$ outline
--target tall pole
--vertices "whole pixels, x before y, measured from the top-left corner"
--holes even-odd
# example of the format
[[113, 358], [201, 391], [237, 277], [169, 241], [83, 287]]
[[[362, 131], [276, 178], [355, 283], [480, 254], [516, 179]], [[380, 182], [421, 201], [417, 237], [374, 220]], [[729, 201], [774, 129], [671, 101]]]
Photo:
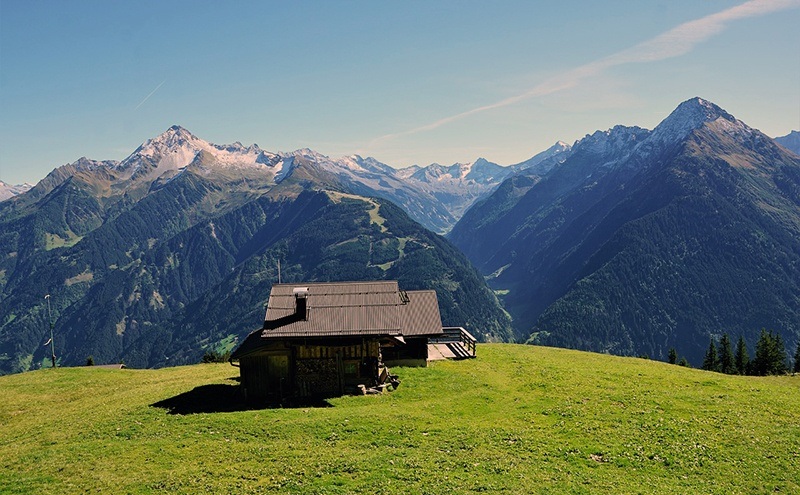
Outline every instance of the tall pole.
[[47, 302], [48, 312], [48, 317], [50, 329], [51, 359], [52, 357], [52, 367], [56, 369], [56, 357], [54, 349], [54, 345], [53, 334], [54, 325], [52, 320], [50, 302], [50, 296], [48, 293], [45, 297]]

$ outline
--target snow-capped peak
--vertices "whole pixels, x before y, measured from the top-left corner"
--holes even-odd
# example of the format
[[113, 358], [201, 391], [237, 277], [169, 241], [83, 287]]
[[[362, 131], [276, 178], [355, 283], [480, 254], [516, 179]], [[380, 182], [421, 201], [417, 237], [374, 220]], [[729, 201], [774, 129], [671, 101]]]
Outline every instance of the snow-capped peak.
[[15, 185], [8, 184], [0, 180], [0, 201], [3, 201], [19, 194], [21, 194], [27, 191], [33, 187], [30, 183], [26, 183]]
[[173, 125], [163, 133], [154, 138], [148, 140], [135, 150], [135, 152], [123, 161], [127, 162], [134, 158], [148, 157], [158, 160], [170, 153], [174, 153], [180, 150], [191, 156], [191, 158], [182, 165], [187, 165], [200, 150], [209, 150], [211, 144], [198, 138], [187, 130], [177, 125]]
[[209, 159], [202, 162], [224, 167], [254, 167], [259, 168], [272, 165], [280, 160], [276, 155], [264, 151], [254, 144], [246, 147], [238, 141], [227, 145], [218, 145], [210, 143], [197, 137], [181, 126], [173, 125], [163, 133], [156, 137], [145, 142], [120, 164], [123, 169], [130, 169], [132, 174], [145, 174], [158, 176], [165, 172], [179, 170], [184, 168], [193, 163], [200, 153], [203, 152]]

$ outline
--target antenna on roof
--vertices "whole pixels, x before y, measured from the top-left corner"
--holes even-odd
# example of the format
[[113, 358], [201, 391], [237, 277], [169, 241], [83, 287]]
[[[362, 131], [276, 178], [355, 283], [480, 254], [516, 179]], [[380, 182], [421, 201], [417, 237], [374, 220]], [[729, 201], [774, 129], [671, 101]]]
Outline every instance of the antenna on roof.
[[280, 259], [277, 260], [278, 279], [278, 282], [280, 285], [281, 281], [281, 266]]

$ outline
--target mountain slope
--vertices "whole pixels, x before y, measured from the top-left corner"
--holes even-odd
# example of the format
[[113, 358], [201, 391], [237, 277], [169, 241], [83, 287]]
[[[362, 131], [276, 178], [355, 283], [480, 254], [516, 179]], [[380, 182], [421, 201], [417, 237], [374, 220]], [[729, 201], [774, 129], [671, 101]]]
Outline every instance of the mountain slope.
[[493, 195], [473, 207], [454, 228], [448, 236], [484, 273], [491, 273], [506, 266], [517, 251], [526, 249], [530, 240], [524, 238], [524, 232], [517, 232], [520, 228], [519, 223], [534, 224], [545, 222], [552, 227], [542, 229], [547, 232], [561, 224], [565, 213], [557, 207], [556, 200], [579, 191], [585, 182], [590, 184], [600, 176], [621, 171], [610, 166], [628, 153], [628, 147], [641, 141], [648, 131], [634, 127], [618, 126], [608, 131], [599, 131], [575, 143], [564, 156], [558, 155], [566, 161], [550, 163], [544, 174], [535, 169], [524, 170], [503, 183]]
[[[510, 322], [479, 275], [462, 254], [442, 238], [420, 227], [396, 206], [388, 202], [338, 193], [302, 193], [283, 216], [296, 219], [283, 227], [285, 232], [275, 233], [276, 224], [265, 225], [262, 230], [272, 236], [251, 245], [259, 248], [236, 265], [212, 288], [188, 305], [163, 325], [161, 330], [143, 336], [125, 351], [135, 365], [159, 366], [175, 362], [197, 362], [207, 344], [242, 337], [263, 317], [265, 296], [277, 280], [278, 261], [281, 265], [282, 282], [397, 279], [403, 289], [435, 289], [439, 299], [443, 324], [469, 327], [484, 340], [507, 340], [511, 339]], [[224, 225], [239, 223], [228, 218], [215, 223], [218, 232], [225, 232]]]
[[[534, 342], [624, 354], [645, 354], [663, 359], [671, 346], [698, 364], [711, 336], [727, 333], [745, 336], [752, 348], [762, 326], [780, 331], [790, 347], [800, 338], [800, 184], [800, 160], [710, 102], [696, 98], [683, 103], [653, 131], [614, 128], [603, 136], [596, 133], [575, 144], [571, 155], [562, 165], [518, 195], [497, 216], [472, 218], [469, 212], [450, 234], [454, 244], [466, 249], [486, 238], [499, 240], [466, 252], [483, 273], [495, 273], [490, 285], [508, 292], [503, 301], [515, 319], [517, 330]], [[508, 203], [509, 194], [486, 200]], [[512, 189], [504, 184], [498, 191]]]

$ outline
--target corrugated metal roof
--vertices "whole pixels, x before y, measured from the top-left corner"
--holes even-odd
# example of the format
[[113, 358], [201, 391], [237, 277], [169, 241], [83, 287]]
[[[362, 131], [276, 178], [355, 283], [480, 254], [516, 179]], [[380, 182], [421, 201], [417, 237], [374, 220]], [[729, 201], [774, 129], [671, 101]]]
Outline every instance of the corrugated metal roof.
[[[284, 319], [277, 327], [265, 330], [261, 333], [263, 338], [348, 336], [430, 335], [442, 333], [437, 297], [434, 291], [420, 291], [400, 292], [397, 281], [376, 281], [372, 282], [356, 282], [277, 284], [273, 286], [270, 296], [266, 316], [268, 322]], [[289, 318], [296, 312], [294, 288], [306, 288], [307, 319], [293, 320]]]
[[432, 290], [426, 290], [422, 291], [406, 291], [409, 303], [401, 306], [401, 315], [403, 319], [402, 326], [403, 330], [402, 335], [406, 336], [429, 335], [436, 335], [442, 333], [442, 326], [441, 319], [436, 292]]
[[377, 282], [351, 282], [300, 284], [279, 284], [273, 285], [268, 302], [268, 307], [265, 320], [275, 320], [293, 314], [295, 310], [295, 302], [294, 289], [300, 287], [308, 289], [307, 298], [314, 301], [308, 305], [316, 308], [339, 307], [384, 306], [393, 306], [398, 304], [398, 285], [396, 281], [379, 281]]

